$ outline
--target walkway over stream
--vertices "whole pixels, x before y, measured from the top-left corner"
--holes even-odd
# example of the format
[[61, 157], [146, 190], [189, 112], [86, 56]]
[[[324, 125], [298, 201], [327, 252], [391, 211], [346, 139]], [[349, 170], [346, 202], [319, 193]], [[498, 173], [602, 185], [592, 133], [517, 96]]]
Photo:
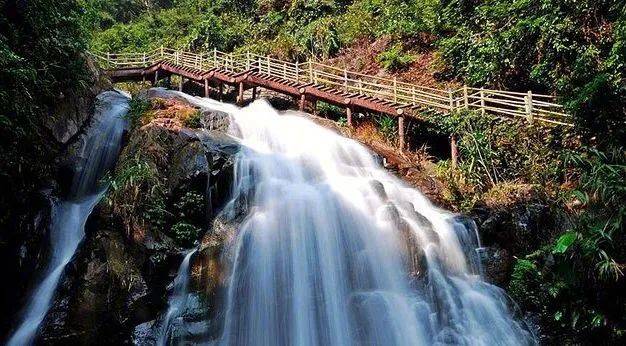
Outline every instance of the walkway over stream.
[[251, 53], [226, 53], [215, 50], [210, 53], [195, 53], [162, 48], [146, 53], [91, 53], [114, 82], [135, 81], [155, 81], [174, 75], [203, 86], [205, 95], [209, 94], [210, 87], [216, 86], [221, 94], [224, 84], [238, 88], [238, 103], [243, 102], [244, 90], [251, 89], [255, 98], [257, 86], [299, 98], [299, 107], [303, 111], [307, 101], [316, 102], [320, 100], [346, 109], [348, 124], [352, 125], [352, 114], [355, 109], [382, 113], [398, 117], [400, 146], [404, 144], [404, 116], [420, 119], [426, 112], [441, 115], [462, 109], [478, 110], [482, 113], [504, 118], [524, 118], [530, 123], [571, 126], [571, 116], [565, 113], [562, 105], [556, 103], [555, 96], [538, 94], [474, 88], [465, 86], [455, 90], [445, 90], [401, 82], [393, 79], [363, 74], [311, 61], [302, 63], [284, 61]]

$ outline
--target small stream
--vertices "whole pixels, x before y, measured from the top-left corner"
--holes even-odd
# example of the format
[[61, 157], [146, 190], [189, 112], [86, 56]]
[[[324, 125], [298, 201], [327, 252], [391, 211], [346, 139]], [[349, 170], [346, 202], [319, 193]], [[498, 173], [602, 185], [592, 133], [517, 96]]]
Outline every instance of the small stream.
[[73, 257], [85, 234], [85, 224], [89, 216], [106, 191], [106, 186], [100, 183], [101, 178], [115, 163], [119, 153], [126, 124], [124, 117], [128, 110], [129, 97], [115, 91], [107, 91], [98, 95], [94, 117], [94, 124], [89, 128], [86, 140], [80, 154], [81, 160], [77, 162], [69, 195], [53, 206], [50, 233], [50, 254], [47, 265], [39, 276], [40, 280], [30, 294], [21, 316], [21, 321], [6, 344], [12, 346], [30, 345], [34, 343], [40, 325], [48, 312], [53, 301], [56, 290], [66, 267]]

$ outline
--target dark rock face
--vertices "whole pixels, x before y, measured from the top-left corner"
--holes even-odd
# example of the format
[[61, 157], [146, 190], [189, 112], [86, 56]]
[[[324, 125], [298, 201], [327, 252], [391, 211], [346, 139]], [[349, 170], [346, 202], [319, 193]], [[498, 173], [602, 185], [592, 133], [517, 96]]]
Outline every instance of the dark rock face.
[[2, 216], [0, 220], [0, 259], [3, 263], [0, 275], [12, 284], [0, 289], [0, 310], [4, 311], [7, 318], [0, 320], [0, 335], [5, 336], [13, 325], [19, 309], [24, 305], [31, 287], [34, 273], [39, 273], [47, 260], [49, 226], [51, 219], [51, 207], [57, 197], [63, 195], [64, 182], [71, 180], [72, 171], [63, 164], [70, 148], [82, 139], [92, 123], [95, 105], [96, 95], [110, 87], [110, 83], [101, 80], [95, 67], [90, 66], [94, 84], [92, 88], [78, 92], [67, 90], [59, 97], [55, 104], [46, 108], [47, 114], [41, 125], [40, 132], [33, 134], [32, 141], [46, 148], [46, 157], [39, 157], [40, 153], [33, 154], [28, 152], [23, 148], [10, 148], [26, 158], [36, 157], [38, 162], [32, 164], [37, 168], [36, 174], [26, 175], [20, 170], [3, 172], [0, 182], [1, 186], [10, 192], [3, 195], [2, 202]]
[[484, 248], [481, 255], [485, 279], [501, 287], [507, 287], [515, 260], [514, 254], [528, 253], [543, 241], [539, 237], [547, 237], [545, 229], [559, 229], [555, 223], [567, 224], [565, 220], [558, 221], [545, 204], [538, 203], [525, 203], [500, 210], [478, 209], [476, 218], [479, 232]]
[[127, 244], [120, 233], [106, 229], [96, 231], [91, 235], [66, 271], [66, 275], [58, 293], [58, 297], [43, 326], [41, 337], [46, 344], [90, 344], [101, 335], [106, 335], [108, 341], [114, 344], [123, 342], [127, 336], [123, 333], [123, 326], [137, 320], [141, 320], [144, 315], [148, 315], [154, 307], [149, 305], [149, 293], [148, 284], [140, 270], [140, 263], [145, 260], [145, 255], [137, 251]]
[[484, 276], [487, 281], [501, 287], [505, 287], [508, 283], [510, 274], [514, 263], [514, 259], [506, 249], [499, 248], [499, 247], [495, 245], [493, 246], [484, 248], [481, 254]]
[[[131, 132], [126, 148], [122, 151], [113, 176], [114, 186], [93, 213], [87, 225], [87, 235], [77, 254], [68, 267], [52, 309], [41, 327], [41, 342], [48, 344], [120, 344], [142, 339], [149, 344], [154, 341], [154, 329], [158, 327], [159, 314], [167, 307], [168, 289], [182, 260], [183, 249], [203, 237], [201, 251], [192, 265], [195, 279], [208, 283], [206, 290], [222, 286], [218, 258], [225, 239], [220, 230], [219, 221], [213, 222], [213, 215], [219, 213], [230, 194], [235, 156], [239, 150], [238, 142], [223, 132], [184, 128], [177, 119], [156, 117], [147, 124]], [[206, 235], [182, 234], [173, 230], [181, 224], [200, 230], [209, 229]]]

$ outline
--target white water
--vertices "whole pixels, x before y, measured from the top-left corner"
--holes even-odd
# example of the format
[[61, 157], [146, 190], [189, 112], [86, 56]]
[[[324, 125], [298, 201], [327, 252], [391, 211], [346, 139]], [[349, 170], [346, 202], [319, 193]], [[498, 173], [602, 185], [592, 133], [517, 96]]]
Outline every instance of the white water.
[[53, 300], [55, 292], [66, 266], [72, 258], [84, 236], [84, 227], [89, 215], [102, 196], [105, 188], [98, 183], [106, 171], [113, 166], [118, 155], [126, 122], [123, 118], [128, 109], [128, 97], [112, 90], [99, 94], [94, 119], [101, 120], [91, 127], [81, 155], [84, 159], [77, 163], [77, 168], [73, 179], [69, 197], [65, 200], [60, 201], [53, 207], [50, 234], [50, 258], [41, 277], [41, 281], [34, 289], [24, 309], [21, 322], [9, 340], [7, 346], [29, 345], [33, 343], [40, 325], [47, 313]]
[[184, 258], [179, 268], [176, 276], [174, 280], [174, 286], [168, 302], [168, 309], [164, 317], [158, 336], [158, 340], [156, 344], [160, 346], [166, 345], [170, 339], [170, 334], [173, 321], [179, 317], [184, 311], [187, 304], [190, 269], [190, 259], [198, 249], [195, 249], [188, 252]]
[[[226, 301], [216, 316], [224, 318], [221, 335], [209, 342], [224, 345], [534, 345], [536, 340], [520, 321], [514, 318], [508, 299], [502, 290], [481, 280], [478, 252], [481, 246], [473, 223], [462, 222], [450, 213], [435, 207], [420, 193], [384, 170], [364, 147], [317, 125], [295, 113], [279, 113], [262, 100], [242, 109], [208, 100], [168, 91], [201, 106], [229, 112], [231, 116], [231, 134], [240, 138], [244, 147], [236, 160], [233, 198], [224, 212], [234, 214], [243, 204], [248, 213], [224, 261], [231, 270]], [[406, 238], [402, 233], [411, 235], [423, 252], [424, 263], [418, 276], [407, 273]]]
[[[479, 274], [475, 248], [479, 246], [474, 229], [458, 221], [449, 213], [435, 207], [421, 194], [384, 170], [364, 147], [295, 114], [280, 114], [263, 101], [258, 101], [247, 107], [232, 113], [232, 134], [241, 138], [244, 148], [236, 162], [236, 175], [233, 205], [246, 200], [248, 211], [247, 219], [240, 227], [233, 256], [223, 333], [219, 341], [222, 345], [428, 345], [432, 344], [511, 345], [535, 344], [534, 338], [512, 315], [503, 291], [482, 281]], [[419, 279], [410, 280], [405, 264], [402, 230], [409, 230], [423, 250], [427, 265]]]

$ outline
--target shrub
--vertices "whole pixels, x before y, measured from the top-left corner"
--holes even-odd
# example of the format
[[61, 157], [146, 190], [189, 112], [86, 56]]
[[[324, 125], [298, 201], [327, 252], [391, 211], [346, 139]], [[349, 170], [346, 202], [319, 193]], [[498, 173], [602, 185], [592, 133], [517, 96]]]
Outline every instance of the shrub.
[[142, 118], [149, 109], [151, 109], [151, 103], [147, 100], [136, 98], [132, 98], [129, 103], [129, 110], [125, 116], [125, 117], [130, 123], [130, 128], [133, 129], [142, 124]]
[[386, 140], [392, 142], [396, 139], [397, 135], [397, 120], [394, 118], [387, 115], [383, 115], [377, 119], [377, 123], [379, 127], [380, 132], [382, 133]]
[[180, 197], [176, 203], [174, 203], [175, 216], [180, 219], [190, 220], [198, 223], [202, 222], [205, 215], [205, 204], [206, 206], [205, 196], [197, 192], [193, 191], [188, 191]]
[[183, 222], [178, 222], [171, 228], [173, 238], [179, 245], [187, 247], [191, 246], [201, 235], [201, 229], [191, 224]]
[[201, 111], [198, 110], [190, 114], [183, 119], [183, 125], [187, 127], [196, 129], [202, 127], [202, 123], [203, 115]]
[[381, 64], [383, 68], [389, 71], [396, 71], [401, 70], [406, 68], [415, 60], [414, 56], [404, 53], [400, 44], [397, 44], [383, 52], [378, 55], [377, 60]]
[[344, 114], [344, 110], [341, 108], [337, 106], [323, 102], [318, 102], [317, 105], [317, 111], [319, 115], [328, 118], [336, 119], [340, 119]]

